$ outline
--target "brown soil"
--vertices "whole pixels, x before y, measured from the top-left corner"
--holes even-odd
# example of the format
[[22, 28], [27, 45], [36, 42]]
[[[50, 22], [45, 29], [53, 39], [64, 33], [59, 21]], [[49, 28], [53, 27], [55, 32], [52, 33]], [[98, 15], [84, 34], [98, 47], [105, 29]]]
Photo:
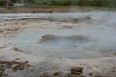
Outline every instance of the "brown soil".
[[38, 6], [34, 7], [35, 6], [31, 7], [8, 7], [0, 8], [0, 13], [46, 13], [59, 12], [71, 12], [69, 11], [74, 12], [80, 11], [79, 12], [81, 11], [84, 12], [96, 10], [106, 10], [115, 11], [115, 8], [106, 8], [92, 7], [84, 7], [70, 6]]
[[71, 9], [67, 8], [45, 8], [35, 7], [37, 8], [33, 7], [18, 7], [16, 8], [2, 8], [0, 9], [0, 13], [46, 13], [59, 12], [67, 12]]

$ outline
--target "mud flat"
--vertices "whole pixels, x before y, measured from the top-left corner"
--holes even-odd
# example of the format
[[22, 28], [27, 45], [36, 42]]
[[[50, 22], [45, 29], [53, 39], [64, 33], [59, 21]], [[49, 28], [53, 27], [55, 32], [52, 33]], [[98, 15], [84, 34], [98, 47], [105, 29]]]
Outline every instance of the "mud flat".
[[115, 37], [116, 31], [116, 12], [100, 11], [93, 11], [95, 12], [91, 12], [59, 13], [10, 13], [0, 14], [0, 76], [3, 77], [116, 77], [116, 42], [116, 35]]

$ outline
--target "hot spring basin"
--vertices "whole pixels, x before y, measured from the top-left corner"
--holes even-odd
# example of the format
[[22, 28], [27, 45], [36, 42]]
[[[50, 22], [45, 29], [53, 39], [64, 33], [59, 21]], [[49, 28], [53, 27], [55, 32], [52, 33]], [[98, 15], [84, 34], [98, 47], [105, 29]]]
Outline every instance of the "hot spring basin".
[[73, 29], [35, 29], [28, 29], [17, 32], [17, 36], [16, 37], [11, 39], [8, 41], [7, 42], [13, 43], [14, 46], [20, 48], [20, 49], [24, 49], [26, 53], [30, 53], [34, 55], [39, 56], [50, 58], [68, 58], [79, 59], [92, 58], [96, 58], [103, 57], [103, 53], [106, 52], [114, 52], [116, 50], [115, 46], [116, 46], [114, 42], [116, 37], [111, 35], [115, 35], [116, 34], [111, 32], [115, 31], [115, 29], [107, 28], [106, 30], [102, 30], [99, 28], [87, 28], [83, 27], [85, 28]]
[[49, 35], [45, 35], [43, 36], [42, 36], [38, 43], [41, 44], [48, 46], [57, 46], [66, 47], [66, 46], [70, 47], [73, 46], [71, 47], [76, 46], [86, 43], [88, 43], [90, 39], [88, 36], [77, 35], [67, 36], [63, 36]]
[[[112, 52], [116, 52], [116, 31], [115, 27], [116, 21], [115, 23], [116, 17], [115, 18], [116, 14], [115, 12], [87, 12], [84, 13], [48, 13], [22, 14], [1, 14], [1, 19], [11, 19], [30, 18], [35, 18], [42, 19], [40, 18], [46, 19], [46, 21], [42, 20], [43, 22], [34, 21], [34, 22], [28, 21], [32, 23], [31, 27], [35, 26], [35, 22], [36, 22], [36, 27], [40, 26], [40, 25], [44, 28], [34, 29], [30, 28], [22, 30], [20, 30], [16, 33], [16, 37], [8, 38], [4, 41], [8, 44], [11, 44], [16, 47], [20, 49], [24, 50], [24, 52], [38, 56], [40, 56], [50, 58], [73, 58], [77, 59], [88, 58], [96, 58], [103, 57], [103, 54], [106, 53]], [[60, 23], [65, 24], [62, 26], [66, 26], [71, 24], [69, 23], [74, 23], [69, 20], [74, 20], [81, 19], [81, 21], [80, 22], [76, 22], [75, 24], [79, 24], [82, 26], [75, 28], [74, 29], [71, 25], [72, 28], [57, 28], [57, 26], [61, 26]], [[83, 22], [83, 17], [85, 21], [85, 17], [90, 17], [89, 21], [88, 18], [86, 19], [90, 22]], [[54, 21], [50, 21], [51, 17]], [[27, 27], [31, 24], [27, 24], [26, 27]], [[56, 26], [55, 27], [55, 28], [52, 27]], [[47, 20], [47, 24], [46, 22]]]

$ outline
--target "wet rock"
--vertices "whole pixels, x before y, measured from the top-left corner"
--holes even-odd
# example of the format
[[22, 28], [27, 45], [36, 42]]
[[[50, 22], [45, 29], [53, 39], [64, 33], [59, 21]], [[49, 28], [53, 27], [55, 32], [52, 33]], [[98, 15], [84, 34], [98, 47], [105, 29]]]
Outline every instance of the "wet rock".
[[5, 69], [1, 66], [0, 67], [0, 77], [2, 77], [4, 74]]
[[[29, 62], [27, 61], [23, 62], [11, 61], [0, 61], [0, 68], [1, 68], [4, 69], [12, 69], [14, 71], [20, 70], [24, 70], [24, 69], [29, 67], [31, 65], [27, 64]], [[0, 69], [0, 73], [1, 73], [1, 69]]]
[[68, 74], [63, 77], [85, 77], [85, 76], [74, 74]]
[[12, 67], [12, 62], [8, 61], [0, 61], [0, 65], [2, 69], [8, 68], [6, 69], [8, 69]]
[[82, 74], [83, 70], [83, 68], [81, 67], [72, 67], [71, 70], [71, 74], [78, 74], [78, 75]]
[[92, 73], [89, 73], [90, 76], [92, 76]]
[[27, 61], [23, 62], [19, 62], [13, 61], [11, 62], [17, 65], [13, 67], [12, 66], [12, 70], [16, 71], [19, 70], [23, 70], [27, 67], [31, 65], [26, 64], [29, 62]]
[[82, 41], [80, 40], [85, 41], [89, 41], [90, 39], [90, 37], [88, 36], [79, 35], [75, 35], [73, 36], [67, 37], [67, 38], [75, 40], [79, 40]]
[[45, 35], [41, 37], [44, 39], [51, 39], [56, 36], [54, 35]]
[[113, 53], [113, 56], [116, 56], [116, 53]]
[[10, 50], [13, 50], [19, 52], [24, 52], [24, 51], [19, 49], [19, 48], [14, 47]]
[[48, 73], [42, 73], [44, 74], [37, 76], [40, 77], [51, 77], [53, 76]]
[[59, 72], [55, 72], [53, 75], [53, 77], [64, 77], [63, 74], [64, 73]]
[[19, 70], [24, 70], [23, 66], [18, 65], [12, 68], [14, 71]]
[[62, 73], [60, 72], [56, 72], [52, 75], [56, 75], [54, 76], [58, 75], [62, 75]]

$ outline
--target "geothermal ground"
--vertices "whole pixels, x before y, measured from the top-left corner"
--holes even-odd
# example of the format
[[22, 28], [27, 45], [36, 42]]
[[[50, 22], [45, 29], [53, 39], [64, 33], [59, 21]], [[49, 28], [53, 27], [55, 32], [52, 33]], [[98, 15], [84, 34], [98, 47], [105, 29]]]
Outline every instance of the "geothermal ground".
[[[54, 75], [58, 75], [54, 72], [61, 72], [65, 75], [65, 74], [70, 73], [70, 69], [73, 67], [81, 67], [83, 68], [83, 72], [81, 75], [88, 77], [102, 77], [100, 76], [109, 77], [116, 77], [116, 12], [100, 11], [95, 11], [93, 12], [79, 12], [57, 13], [10, 13], [0, 14], [0, 73], [1, 77], [52, 77], [50, 76], [39, 76], [40, 74], [44, 73], [51, 73], [49, 74], [55, 73]], [[76, 77], [74, 76], [65, 76], [67, 77]], [[62, 76], [53, 76], [56, 77], [64, 77]]]

